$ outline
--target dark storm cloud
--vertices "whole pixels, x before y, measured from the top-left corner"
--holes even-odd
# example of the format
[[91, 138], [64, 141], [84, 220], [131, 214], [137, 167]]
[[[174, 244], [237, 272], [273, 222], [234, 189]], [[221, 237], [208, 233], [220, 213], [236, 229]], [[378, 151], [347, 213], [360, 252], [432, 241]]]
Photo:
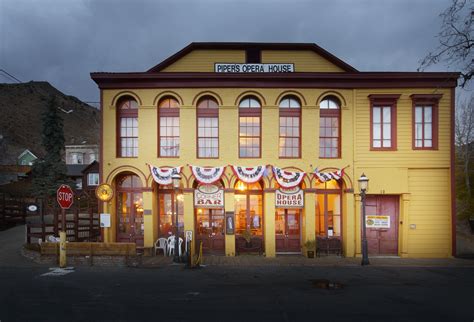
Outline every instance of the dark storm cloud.
[[321, 46], [361, 71], [415, 71], [421, 58], [437, 44], [436, 35], [439, 30], [440, 20], [438, 16], [451, 2], [447, 0], [339, 1], [233, 1], [227, 0], [183, 1], [35, 1], [0, 0], [0, 69], [5, 69], [23, 81], [36, 80], [47, 80], [67, 94], [74, 95], [85, 101], [97, 101], [98, 89], [89, 76], [90, 71], [144, 71], [193, 41], [251, 41], [274, 42], [314, 42]]

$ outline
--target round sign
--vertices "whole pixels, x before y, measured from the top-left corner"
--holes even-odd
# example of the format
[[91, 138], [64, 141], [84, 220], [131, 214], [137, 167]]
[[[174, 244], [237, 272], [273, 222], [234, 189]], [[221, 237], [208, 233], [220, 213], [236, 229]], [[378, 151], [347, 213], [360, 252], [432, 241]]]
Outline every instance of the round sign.
[[67, 185], [61, 185], [57, 191], [57, 201], [61, 208], [64, 209], [69, 209], [73, 203], [74, 199], [74, 194], [71, 188]]
[[98, 199], [104, 202], [110, 201], [112, 199], [113, 195], [113, 190], [111, 186], [108, 184], [105, 183], [101, 184], [97, 187], [95, 192]]
[[35, 204], [31, 204], [27, 206], [27, 210], [30, 212], [36, 212], [38, 210], [38, 206]]

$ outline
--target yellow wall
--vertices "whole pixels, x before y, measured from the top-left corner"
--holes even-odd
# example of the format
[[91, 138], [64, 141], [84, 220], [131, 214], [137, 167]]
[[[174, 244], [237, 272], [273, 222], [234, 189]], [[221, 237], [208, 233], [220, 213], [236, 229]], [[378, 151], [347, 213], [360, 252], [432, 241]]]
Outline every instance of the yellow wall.
[[312, 51], [302, 51], [280, 50], [262, 50], [262, 63], [293, 63], [296, 65], [294, 67], [296, 72], [345, 72], [341, 68], [335, 65], [319, 55]]
[[[246, 52], [243, 50], [194, 50], [189, 53], [160, 72], [214, 72], [214, 63], [246, 63]], [[263, 50], [261, 53], [261, 63], [294, 63], [296, 72], [344, 72], [344, 70], [312, 51], [269, 50]]]
[[[450, 93], [449, 89], [413, 89], [371, 90], [295, 89], [239, 88], [233, 89], [211, 88], [206, 90], [200, 89], [141, 89], [125, 91], [115, 90], [103, 90], [103, 176], [102, 180], [113, 184], [117, 174], [126, 171], [134, 172], [141, 177], [145, 187], [152, 188], [152, 181], [146, 162], [158, 166], [173, 166], [190, 164], [205, 166], [218, 166], [232, 164], [247, 166], [263, 164], [297, 168], [308, 172], [316, 167], [336, 169], [347, 167], [344, 188], [357, 190], [357, 179], [363, 171], [370, 179], [369, 194], [391, 194], [408, 196], [404, 202], [401, 197], [400, 217], [404, 217], [404, 227], [400, 226], [400, 255], [416, 257], [445, 257], [450, 255], [451, 219], [449, 194], [450, 140]], [[397, 151], [384, 152], [370, 151], [370, 107], [368, 94], [392, 93], [401, 94], [397, 107]], [[412, 107], [411, 94], [434, 94], [443, 94], [439, 107], [439, 151], [412, 151]], [[251, 91], [258, 94], [262, 101], [262, 159], [238, 159], [238, 98]], [[299, 96], [302, 102], [302, 157], [298, 159], [279, 159], [278, 154], [278, 101], [285, 93]], [[141, 103], [139, 109], [139, 158], [116, 158], [115, 118], [116, 114], [115, 104], [120, 95], [129, 93], [135, 96]], [[157, 158], [157, 99], [167, 94], [176, 95], [181, 102], [180, 115], [181, 141], [180, 158]], [[318, 101], [327, 94], [337, 95], [342, 103], [342, 159], [319, 159], [319, 115]], [[195, 146], [196, 138], [196, 112], [195, 105], [199, 97], [206, 94], [214, 95], [219, 103], [219, 159], [197, 159]], [[348, 191], [343, 196], [343, 245], [346, 256], [358, 256], [360, 252], [360, 204], [352, 192]], [[264, 197], [265, 221], [265, 243], [267, 256], [274, 256], [274, 221], [273, 192], [267, 191]], [[307, 200], [302, 244], [308, 239], [314, 238], [314, 203]], [[149, 247], [156, 236], [156, 219], [157, 205], [149, 201], [143, 208], [153, 210], [153, 215], [145, 223], [152, 222], [153, 227], [145, 227], [145, 246]], [[185, 209], [185, 227], [193, 227], [194, 210], [188, 200]], [[189, 169], [184, 167], [184, 188], [192, 188], [193, 181]], [[230, 242], [231, 236], [226, 236], [226, 254], [232, 256], [235, 246]], [[229, 203], [233, 198], [232, 192], [226, 192], [226, 210], [234, 210]], [[227, 168], [225, 183], [227, 188], [234, 188], [226, 182], [234, 175]], [[315, 179], [305, 181], [305, 186], [310, 189], [315, 187]], [[417, 224], [417, 230], [407, 230], [406, 225], [410, 223]], [[273, 188], [272, 184], [267, 180], [264, 188]], [[416, 183], [426, 184], [426, 189]], [[306, 198], [315, 194], [309, 192]]]

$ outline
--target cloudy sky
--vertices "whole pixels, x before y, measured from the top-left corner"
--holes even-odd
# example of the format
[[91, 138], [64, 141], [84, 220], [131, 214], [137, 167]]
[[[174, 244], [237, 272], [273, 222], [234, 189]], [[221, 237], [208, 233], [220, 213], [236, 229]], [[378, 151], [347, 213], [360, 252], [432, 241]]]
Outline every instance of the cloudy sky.
[[[436, 37], [441, 21], [439, 14], [450, 5], [451, 0], [331, 0], [325, 1], [307, 0], [204, 0], [200, 1], [180, 0], [67, 0], [0, 0], [0, 68], [22, 81], [45, 80], [67, 94], [76, 96], [84, 101], [98, 101], [99, 92], [89, 73], [95, 71], [144, 71], [194, 41], [291, 42], [311, 42], [319, 45], [361, 71], [416, 71], [421, 58], [438, 45]], [[13, 82], [1, 72], [0, 82]], [[445, 66], [438, 66], [429, 70], [444, 70]]]

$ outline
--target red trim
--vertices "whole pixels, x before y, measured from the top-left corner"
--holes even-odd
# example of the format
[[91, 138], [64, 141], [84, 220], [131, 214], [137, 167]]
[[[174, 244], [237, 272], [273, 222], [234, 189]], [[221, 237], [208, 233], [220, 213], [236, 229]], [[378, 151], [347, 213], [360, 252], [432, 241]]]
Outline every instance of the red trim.
[[[104, 183], [103, 171], [104, 165], [103, 158], [104, 160], [104, 151], [103, 147], [104, 147], [103, 141], [104, 123], [103, 101], [103, 92], [104, 91], [100, 90], [100, 112], [101, 116], [100, 125], [100, 138], [99, 159], [99, 181], [100, 183]], [[100, 202], [99, 201], [98, 206], [100, 213], [104, 213], [104, 202]], [[104, 242], [104, 229], [100, 229], [100, 241]]]
[[456, 227], [457, 223], [456, 210], [456, 205], [455, 182], [455, 121], [455, 88], [453, 87], [450, 94], [451, 96], [451, 106], [450, 125], [451, 129], [450, 145], [451, 150], [450, 153], [450, 160], [451, 192], [451, 202], [452, 230], [452, 256], [456, 256]]
[[429, 87], [440, 88], [446, 88], [457, 86], [458, 73], [444, 73], [434, 72], [430, 73], [410, 72], [373, 72], [341, 73], [282, 73], [277, 75], [273, 73], [244, 74], [195, 72], [189, 73], [153, 73], [140, 72], [136, 73], [91, 73], [91, 78], [98, 84], [100, 89], [114, 89], [161, 88], [268, 88], [376, 88], [425, 88]]
[[228, 49], [239, 50], [255, 49], [264, 50], [309, 50], [314, 52], [325, 58], [345, 71], [358, 72], [355, 68], [349, 65], [316, 44], [310, 43], [249, 43], [227, 42], [193, 42], [176, 53], [150, 69], [146, 72], [151, 73], [161, 71], [194, 50], [230, 50]]
[[[401, 95], [399, 94], [372, 94], [368, 96], [370, 103], [370, 151], [397, 151], [397, 101]], [[387, 148], [381, 147], [373, 147], [373, 111], [374, 107], [382, 107], [383, 105], [390, 106], [391, 110], [391, 147]], [[381, 138], [382, 136], [381, 146], [383, 146], [383, 126], [381, 129]], [[381, 109], [381, 119], [384, 112]]]

